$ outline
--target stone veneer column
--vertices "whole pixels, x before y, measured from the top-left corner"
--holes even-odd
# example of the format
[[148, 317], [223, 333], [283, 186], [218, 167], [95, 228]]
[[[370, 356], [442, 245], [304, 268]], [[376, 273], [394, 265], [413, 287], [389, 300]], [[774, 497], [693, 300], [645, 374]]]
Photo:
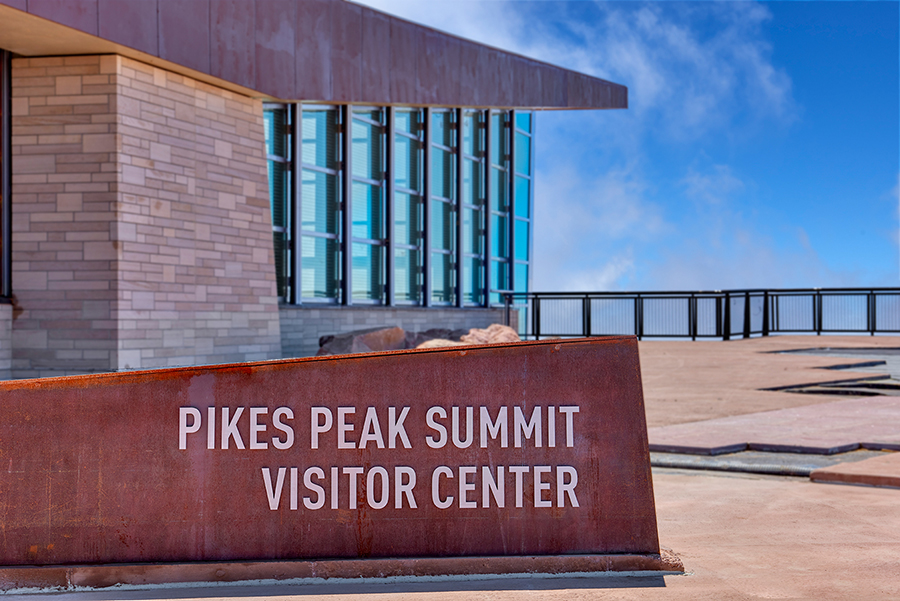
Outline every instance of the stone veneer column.
[[26, 376], [265, 359], [281, 356], [266, 175], [261, 102], [118, 56], [81, 57], [18, 59], [13, 62], [13, 288], [15, 295], [13, 331], [13, 375]]

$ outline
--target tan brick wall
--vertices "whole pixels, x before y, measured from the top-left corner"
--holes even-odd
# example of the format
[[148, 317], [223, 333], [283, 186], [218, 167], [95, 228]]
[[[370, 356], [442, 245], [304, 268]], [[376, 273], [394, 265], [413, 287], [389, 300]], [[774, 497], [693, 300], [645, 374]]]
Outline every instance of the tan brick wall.
[[264, 153], [261, 103], [121, 56], [15, 59], [13, 66], [13, 287], [17, 299], [13, 331], [13, 369], [16, 376], [264, 359], [281, 355]]
[[[117, 291], [113, 242], [117, 196], [115, 86], [115, 74], [101, 73], [99, 56], [13, 60], [12, 149], [13, 240], [12, 244], [14, 308], [13, 315], [13, 376], [20, 377], [108, 370], [116, 364], [116, 324], [113, 314]], [[105, 145], [97, 144], [97, 140], [113, 140]]]
[[267, 359], [280, 357], [280, 339], [264, 141], [262, 104], [257, 101], [125, 58], [111, 56], [102, 58], [101, 71], [117, 73], [120, 153], [119, 213], [115, 238], [119, 243], [119, 286], [116, 316], [119, 324], [118, 367], [149, 367]]

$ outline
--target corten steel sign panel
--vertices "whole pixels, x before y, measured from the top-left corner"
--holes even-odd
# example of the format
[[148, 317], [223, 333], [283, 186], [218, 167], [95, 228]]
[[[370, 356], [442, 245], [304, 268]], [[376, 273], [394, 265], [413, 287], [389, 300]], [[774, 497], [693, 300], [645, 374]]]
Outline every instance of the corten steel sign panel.
[[0, 565], [110, 562], [487, 555], [658, 553], [658, 542], [636, 339], [609, 338], [401, 352], [125, 373], [0, 383]]

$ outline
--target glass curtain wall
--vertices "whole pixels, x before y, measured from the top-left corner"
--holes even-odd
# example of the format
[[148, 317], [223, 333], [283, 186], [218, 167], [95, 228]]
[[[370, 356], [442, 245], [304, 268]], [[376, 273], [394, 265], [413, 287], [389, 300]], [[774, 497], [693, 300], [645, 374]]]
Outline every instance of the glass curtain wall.
[[491, 247], [490, 251], [491, 261], [491, 303], [496, 304], [502, 303], [504, 299], [501, 292], [510, 290], [510, 240], [509, 147], [509, 113], [493, 113], [490, 120], [491, 136], [491, 147], [489, 151], [490, 207]]
[[484, 212], [485, 197], [484, 182], [484, 113], [480, 111], [463, 111], [462, 157], [463, 169], [462, 179], [463, 185], [461, 198], [463, 251], [462, 282], [463, 304], [468, 305], [482, 305], [484, 294], [484, 243], [485, 237]]
[[533, 117], [531, 113], [516, 112], [515, 120], [514, 213], [513, 287], [515, 292], [527, 292], [530, 287], [529, 275], [532, 214], [533, 185], [532, 172], [533, 163], [532, 142], [532, 125]]
[[401, 304], [416, 304], [420, 303], [423, 278], [422, 262], [423, 206], [423, 177], [424, 135], [423, 111], [416, 109], [396, 109], [394, 116], [394, 219], [393, 227], [394, 247], [394, 300]]
[[351, 249], [352, 263], [351, 286], [353, 300], [381, 303], [384, 297], [385, 269], [384, 247], [386, 242], [384, 181], [385, 177], [385, 136], [384, 111], [380, 109], [353, 109], [352, 114], [352, 150]]
[[339, 126], [340, 111], [332, 107], [303, 106], [300, 148], [301, 162], [301, 180], [299, 205], [301, 249], [299, 283], [301, 301], [331, 302], [336, 303], [339, 299], [339, 292], [341, 237], [340, 224], [341, 188], [340, 183], [341, 169], [340, 158], [342, 153]]
[[[287, 302], [481, 306], [504, 304], [503, 291], [527, 291], [529, 280], [533, 185], [533, 115], [526, 112], [405, 108], [341, 108], [313, 105], [290, 107], [266, 105], [264, 117], [278, 294]], [[349, 281], [343, 281], [342, 266], [349, 271]], [[293, 186], [292, 175], [299, 172], [300, 182]], [[350, 193], [346, 203], [342, 197], [343, 188]], [[300, 257], [291, 255], [298, 246]]]
[[278, 297], [287, 297], [290, 278], [289, 259], [290, 246], [289, 235], [289, 191], [291, 186], [290, 159], [288, 140], [288, 112], [285, 106], [270, 106], [264, 110], [264, 128], [271, 213], [273, 229], [274, 253]]
[[456, 198], [456, 111], [448, 110], [437, 110], [432, 114], [431, 217], [431, 240], [432, 284], [431, 299], [433, 304], [448, 305], [455, 302], [454, 254], [456, 247], [456, 214], [455, 210]]

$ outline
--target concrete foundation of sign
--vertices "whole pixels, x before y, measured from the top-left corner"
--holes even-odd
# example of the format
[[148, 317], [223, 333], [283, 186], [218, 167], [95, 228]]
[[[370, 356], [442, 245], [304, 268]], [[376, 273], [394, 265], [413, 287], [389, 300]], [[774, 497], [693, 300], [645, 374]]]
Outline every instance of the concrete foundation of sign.
[[19, 591], [31, 589], [58, 590], [98, 589], [114, 586], [137, 586], [197, 583], [279, 581], [326, 579], [346, 579], [416, 577], [438, 577], [522, 574], [613, 573], [681, 573], [685, 570], [680, 559], [667, 549], [659, 554], [565, 555], [502, 557], [472, 557], [299, 561], [173, 563], [155, 564], [118, 564], [71, 566], [37, 566], [0, 568], [0, 591]]

